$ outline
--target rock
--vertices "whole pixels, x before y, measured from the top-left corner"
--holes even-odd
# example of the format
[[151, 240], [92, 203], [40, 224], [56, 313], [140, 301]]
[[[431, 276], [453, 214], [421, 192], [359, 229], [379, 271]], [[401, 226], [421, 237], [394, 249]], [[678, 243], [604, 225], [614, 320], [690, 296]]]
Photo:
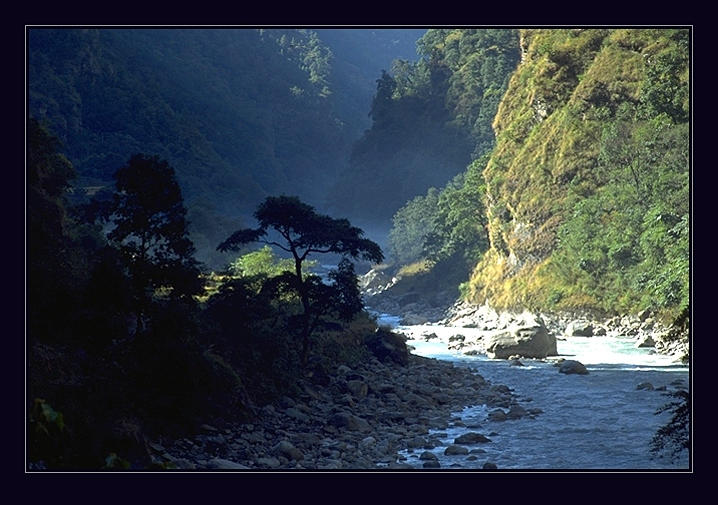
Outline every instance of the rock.
[[438, 457], [433, 453], [429, 451], [425, 451], [420, 455], [419, 459], [422, 460], [434, 460], [434, 461], [438, 460]]
[[520, 360], [516, 359], [512, 359], [510, 362], [510, 366], [524, 366], [524, 365]]
[[461, 435], [454, 440], [454, 444], [460, 445], [463, 444], [467, 445], [471, 445], [479, 443], [487, 443], [491, 440], [483, 435], [476, 432], [468, 432]]
[[441, 468], [441, 466], [438, 460], [428, 460], [430, 461], [425, 461], [423, 465], [423, 468]]
[[340, 412], [333, 415], [329, 420], [330, 424], [338, 428], [344, 428], [350, 431], [366, 431], [370, 430], [370, 426], [368, 422], [361, 418], [345, 412]]
[[519, 419], [528, 415], [528, 411], [519, 405], [513, 405], [506, 414], [507, 419]]
[[308, 422], [311, 418], [309, 416], [298, 409], [294, 407], [290, 407], [285, 410], [285, 415], [298, 421], [304, 422]]
[[375, 437], [369, 436], [362, 439], [359, 443], [359, 447], [362, 448], [367, 448], [372, 446], [376, 444], [377, 441]]
[[424, 336], [424, 337], [426, 341], [428, 341], [432, 339], [437, 339], [438, 337], [439, 336], [435, 333], [430, 333]]
[[298, 461], [303, 459], [304, 457], [303, 453], [292, 444], [288, 441], [285, 440], [281, 441], [272, 448], [272, 453], [276, 455], [283, 456], [290, 460]]
[[501, 409], [495, 409], [488, 414], [488, 420], [498, 422], [504, 421], [508, 418], [507, 417], [506, 413]]
[[367, 396], [368, 390], [368, 385], [364, 382], [360, 380], [349, 380], [347, 383], [347, 388], [355, 397], [359, 398], [363, 398]]
[[496, 470], [497, 468], [496, 464], [490, 462], [486, 462], [483, 466], [482, 468], [485, 470]]
[[527, 358], [544, 358], [551, 355], [557, 355], [556, 342], [555, 336], [549, 334], [541, 318], [533, 315], [528, 315], [524, 320], [516, 324], [506, 331], [496, 333], [485, 338], [486, 353], [489, 358], [496, 359], [505, 359], [513, 355], [520, 355]]
[[207, 463], [207, 468], [211, 469], [230, 470], [245, 470], [250, 468], [250, 467], [228, 460], [220, 458], [214, 458]]
[[655, 342], [651, 335], [646, 335], [644, 336], [639, 338], [636, 344], [637, 349], [638, 348], [655, 347]]
[[638, 390], [646, 390], [650, 391], [654, 390], [654, 386], [649, 382], [644, 382], [639, 384], [638, 384], [636, 388]]
[[279, 459], [275, 457], [270, 457], [264, 456], [266, 457], [261, 457], [256, 460], [256, 464], [261, 467], [266, 467], [274, 469], [274, 468], [278, 468], [282, 465]]
[[638, 319], [642, 322], [646, 320], [650, 315], [650, 311], [649, 309], [645, 309], [637, 314]]
[[595, 328], [593, 332], [593, 335], [598, 336], [604, 336], [607, 334], [607, 330], [603, 327], [597, 327], [599, 328]]
[[565, 334], [570, 337], [575, 336], [585, 337], [589, 337], [593, 336], [593, 332], [594, 328], [592, 324], [588, 322], [584, 321], [573, 321], [566, 326]]
[[565, 374], [577, 374], [584, 375], [589, 373], [585, 366], [578, 361], [574, 360], [564, 360], [560, 365], [559, 372]]
[[469, 450], [465, 447], [459, 445], [453, 444], [447, 447], [444, 452], [444, 455], [465, 455], [469, 454]]
[[408, 364], [409, 356], [409, 352], [406, 345], [406, 338], [401, 335], [392, 332], [384, 328], [379, 328], [364, 340], [369, 350], [381, 361], [389, 361], [404, 365]]
[[452, 342], [457, 341], [462, 342], [465, 340], [465, 336], [460, 334], [458, 334], [450, 337], [449, 338], [449, 342]]

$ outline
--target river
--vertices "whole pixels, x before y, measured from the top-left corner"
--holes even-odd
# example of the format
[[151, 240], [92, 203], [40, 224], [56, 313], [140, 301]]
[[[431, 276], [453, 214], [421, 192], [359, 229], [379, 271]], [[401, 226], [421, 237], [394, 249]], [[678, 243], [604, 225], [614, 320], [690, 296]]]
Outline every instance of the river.
[[[455, 414], [454, 420], [447, 430], [432, 431], [443, 443], [430, 450], [437, 456], [442, 468], [468, 469], [481, 467], [488, 460], [500, 469], [543, 470], [658, 470], [677, 471], [689, 469], [689, 458], [685, 451], [678, 460], [655, 456], [648, 451], [650, 442], [657, 429], [671, 418], [670, 412], [655, 415], [657, 409], [671, 400], [665, 393], [689, 386], [689, 368], [671, 357], [652, 353], [650, 349], [637, 349], [633, 339], [617, 337], [574, 337], [556, 342], [560, 357], [578, 360], [588, 367], [589, 375], [564, 375], [549, 361], [522, 359], [523, 367], [510, 365], [507, 360], [489, 359], [484, 355], [468, 356], [447, 348], [448, 338], [459, 333], [465, 335], [474, 329], [433, 325], [421, 326], [399, 326], [399, 318], [383, 314], [378, 317], [378, 322], [406, 334], [415, 354], [453, 362], [455, 366], [469, 367], [494, 384], [504, 384], [513, 390], [522, 406], [543, 410], [537, 417], [497, 422], [487, 420], [489, 409], [484, 405], [470, 406]], [[475, 450], [470, 456], [444, 455], [444, 450], [458, 436], [468, 431], [480, 432], [492, 442], [469, 447]], [[423, 450], [402, 453], [408, 463], [420, 469], [425, 461], [418, 459]], [[646, 382], [657, 388], [665, 387], [666, 391], [637, 389], [638, 385]], [[422, 336], [433, 332], [437, 337], [428, 341]]]

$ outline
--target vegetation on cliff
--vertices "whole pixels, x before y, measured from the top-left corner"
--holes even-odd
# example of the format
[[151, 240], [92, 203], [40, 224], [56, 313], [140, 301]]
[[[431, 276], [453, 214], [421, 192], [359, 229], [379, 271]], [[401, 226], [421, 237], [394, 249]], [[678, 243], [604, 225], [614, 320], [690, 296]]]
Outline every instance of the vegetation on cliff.
[[497, 308], [521, 306], [545, 309], [588, 308], [627, 312], [650, 308], [673, 318], [687, 305], [689, 293], [689, 31], [684, 29], [563, 29], [521, 31], [522, 63], [512, 77], [493, 124], [498, 140], [484, 171], [486, 212], [490, 248], [473, 271], [468, 298], [477, 302], [487, 300]]

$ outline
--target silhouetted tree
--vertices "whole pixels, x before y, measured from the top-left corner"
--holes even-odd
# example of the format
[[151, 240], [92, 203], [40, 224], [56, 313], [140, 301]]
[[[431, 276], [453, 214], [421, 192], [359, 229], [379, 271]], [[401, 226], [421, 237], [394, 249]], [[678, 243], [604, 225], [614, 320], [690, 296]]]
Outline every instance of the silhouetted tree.
[[[307, 362], [310, 335], [321, 314], [331, 309], [337, 311], [344, 318], [349, 317], [362, 309], [361, 300], [353, 290], [350, 277], [356, 282], [353, 267], [347, 258], [360, 258], [378, 263], [383, 260], [383, 253], [376, 243], [363, 237], [363, 230], [353, 226], [345, 219], [337, 219], [316, 213], [314, 208], [302, 202], [296, 197], [281, 196], [267, 198], [258, 208], [254, 215], [259, 223], [259, 228], [238, 230], [218, 246], [219, 251], [237, 251], [242, 245], [252, 242], [261, 242], [275, 246], [291, 254], [294, 260], [295, 271], [272, 279], [278, 285], [282, 284], [299, 295], [303, 310], [301, 316], [302, 364]], [[328, 288], [315, 276], [303, 277], [302, 270], [303, 263], [312, 253], [332, 253], [342, 255], [347, 261], [340, 262], [340, 268], [333, 274], [334, 288]], [[280, 236], [276, 238], [268, 236], [271, 230]]]
[[675, 459], [678, 458], [683, 451], [690, 451], [690, 428], [691, 406], [691, 397], [689, 392], [684, 390], [679, 390], [667, 394], [676, 399], [659, 408], [655, 413], [658, 414], [668, 411], [672, 413], [672, 418], [667, 424], [659, 428], [653, 437], [650, 444], [651, 452], [657, 455], [665, 451], [669, 453], [670, 457]]
[[136, 154], [116, 174], [116, 190], [111, 201], [106, 204], [99, 214], [114, 225], [107, 237], [121, 252], [132, 280], [137, 316], [137, 333], [143, 329], [142, 316], [148, 305], [152, 295], [157, 288], [166, 288], [169, 297], [186, 299], [201, 291], [198, 264], [193, 258], [194, 248], [188, 236], [186, 214], [179, 185], [176, 180], [173, 167], [156, 156]]

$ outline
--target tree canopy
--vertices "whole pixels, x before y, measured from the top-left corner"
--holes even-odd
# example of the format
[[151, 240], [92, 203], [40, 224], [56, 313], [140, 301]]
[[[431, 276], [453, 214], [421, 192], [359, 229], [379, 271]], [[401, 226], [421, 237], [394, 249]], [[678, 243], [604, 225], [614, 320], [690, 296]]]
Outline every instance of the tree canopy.
[[[372, 261], [376, 263], [383, 261], [383, 254], [379, 246], [372, 241], [363, 237], [363, 232], [360, 228], [352, 226], [347, 219], [338, 219], [316, 213], [313, 207], [302, 202], [296, 197], [281, 196], [277, 197], [268, 197], [258, 208], [254, 215], [259, 223], [259, 228], [238, 230], [218, 246], [219, 251], [232, 251], [247, 243], [260, 241], [272, 245], [292, 254], [295, 260], [303, 261], [310, 253], [333, 253]], [[268, 232], [273, 229], [285, 240], [281, 243], [267, 237]]]
[[[255, 229], [239, 229], [217, 247], [221, 251], [236, 251], [247, 243], [260, 242], [271, 245], [291, 254], [294, 260], [295, 272], [274, 277], [271, 282], [278, 289], [286, 289], [298, 293], [302, 306], [299, 324], [301, 328], [302, 350], [302, 362], [306, 363], [309, 350], [309, 341], [311, 333], [324, 314], [333, 313], [346, 320], [351, 318], [363, 308], [357, 285], [353, 265], [348, 258], [359, 258], [377, 263], [383, 261], [383, 254], [379, 245], [363, 237], [363, 231], [345, 219], [338, 219], [316, 213], [313, 207], [300, 201], [298, 197], [281, 196], [267, 198], [258, 208], [254, 215], [260, 225]], [[304, 262], [311, 253], [333, 253], [343, 256], [338, 269], [329, 276], [335, 282], [330, 286], [325, 285], [318, 276], [303, 277], [302, 268]], [[270, 231], [280, 236], [271, 236]]]
[[138, 329], [141, 325], [141, 313], [146, 306], [150, 291], [160, 288], [169, 289], [169, 296], [176, 298], [185, 298], [199, 292], [201, 288], [198, 265], [193, 257], [194, 247], [188, 236], [186, 214], [180, 189], [175, 177], [173, 168], [165, 161], [155, 156], [136, 154], [116, 174], [116, 190], [111, 200], [100, 206], [100, 217], [114, 225], [107, 235], [108, 239], [115, 244], [123, 257], [132, 279], [137, 303]]

